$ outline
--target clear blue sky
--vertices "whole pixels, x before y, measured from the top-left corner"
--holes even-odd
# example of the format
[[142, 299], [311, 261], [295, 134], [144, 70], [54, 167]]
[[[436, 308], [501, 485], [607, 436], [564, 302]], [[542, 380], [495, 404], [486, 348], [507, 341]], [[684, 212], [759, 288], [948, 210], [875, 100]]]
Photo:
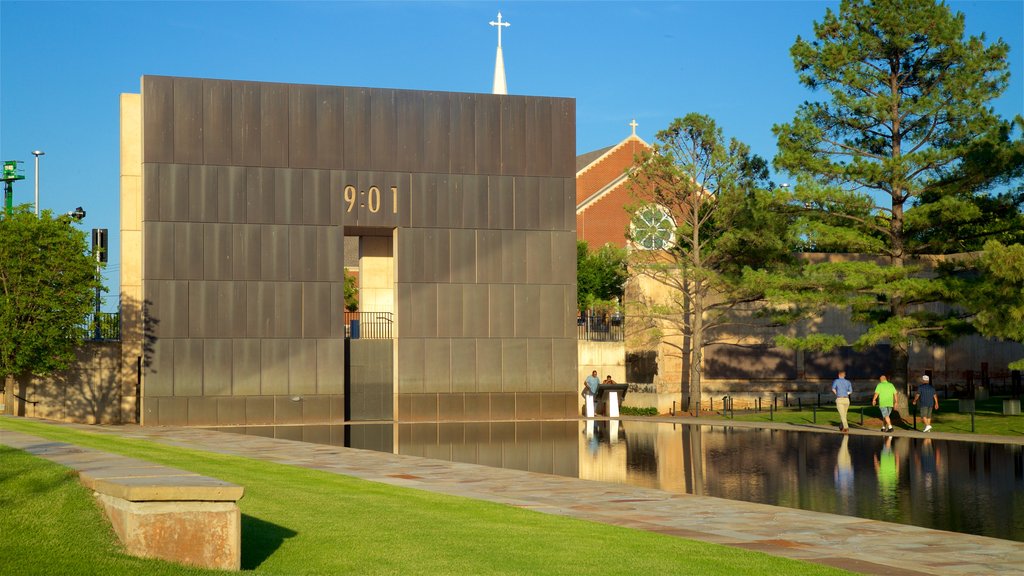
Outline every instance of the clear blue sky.
[[[573, 97], [577, 100], [577, 153], [583, 153], [617, 143], [630, 133], [629, 121], [636, 118], [639, 135], [649, 142], [674, 118], [696, 111], [715, 117], [726, 133], [750, 144], [755, 152], [770, 159], [776, 154], [771, 125], [791, 120], [797, 105], [814, 95], [798, 85], [788, 50], [798, 35], [811, 36], [813, 22], [839, 3], [813, 1], [551, 2], [0, 2], [0, 160], [24, 160], [26, 179], [16, 184], [15, 203], [32, 203], [34, 179], [32, 150], [41, 149], [41, 207], [63, 213], [81, 205], [89, 212], [81, 227], [111, 229], [111, 259], [105, 278], [112, 291], [103, 308], [115, 309], [119, 269], [119, 93], [138, 93], [140, 75], [149, 74], [280, 82], [489, 93], [492, 81], [496, 41], [495, 28], [488, 25], [499, 10], [511, 25], [502, 33], [509, 94]], [[1024, 3], [1020, 0], [950, 1], [952, 8], [965, 14], [968, 33], [1003, 39], [1011, 46], [1011, 86], [994, 107], [1004, 118], [1024, 113]]]

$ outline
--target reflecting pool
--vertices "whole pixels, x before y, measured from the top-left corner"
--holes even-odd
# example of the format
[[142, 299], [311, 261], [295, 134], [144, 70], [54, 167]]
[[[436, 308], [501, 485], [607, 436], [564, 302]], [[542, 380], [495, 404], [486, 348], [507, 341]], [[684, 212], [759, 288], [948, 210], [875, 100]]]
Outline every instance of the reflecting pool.
[[616, 420], [610, 421], [578, 421], [382, 424], [222, 428], [228, 431], [351, 447], [642, 486], [673, 492], [703, 495], [882, 520], [939, 529], [1024, 541], [1024, 446], [936, 440], [928, 437], [894, 437], [828, 434], [722, 426], [703, 426]]

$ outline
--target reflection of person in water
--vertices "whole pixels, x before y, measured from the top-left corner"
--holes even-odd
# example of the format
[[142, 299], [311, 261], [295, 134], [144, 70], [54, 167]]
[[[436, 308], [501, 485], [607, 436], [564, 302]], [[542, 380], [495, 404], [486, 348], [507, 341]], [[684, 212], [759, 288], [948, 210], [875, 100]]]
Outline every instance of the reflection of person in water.
[[893, 514], [898, 513], [895, 509], [898, 497], [898, 483], [899, 479], [898, 458], [893, 446], [893, 440], [892, 436], [886, 436], [881, 451], [873, 457], [877, 475], [879, 496], [883, 505], [886, 509], [882, 511], [883, 518], [887, 519]]
[[843, 436], [837, 457], [834, 473], [835, 486], [838, 500], [845, 504], [840, 511], [847, 512], [851, 511], [846, 506], [854, 494], [854, 471], [851, 456], [848, 445], [849, 441], [849, 436]]
[[917, 455], [917, 462], [919, 469], [919, 474], [922, 479], [925, 489], [931, 489], [935, 482], [938, 474], [938, 468], [941, 458], [938, 448], [934, 447], [930, 438], [925, 438]]

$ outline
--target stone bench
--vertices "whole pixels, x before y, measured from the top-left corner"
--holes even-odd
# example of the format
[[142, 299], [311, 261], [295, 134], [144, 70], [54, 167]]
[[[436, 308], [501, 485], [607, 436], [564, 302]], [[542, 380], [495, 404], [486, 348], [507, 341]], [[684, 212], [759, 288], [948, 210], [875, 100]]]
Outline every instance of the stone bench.
[[49, 441], [32, 436], [4, 431], [0, 442], [66, 466], [76, 471], [82, 484], [92, 490], [111, 522], [114, 530], [130, 555], [150, 557], [206, 568], [239, 570], [241, 556], [241, 533], [240, 512], [237, 502], [243, 497], [244, 487], [201, 475], [132, 458], [86, 449], [70, 444]]

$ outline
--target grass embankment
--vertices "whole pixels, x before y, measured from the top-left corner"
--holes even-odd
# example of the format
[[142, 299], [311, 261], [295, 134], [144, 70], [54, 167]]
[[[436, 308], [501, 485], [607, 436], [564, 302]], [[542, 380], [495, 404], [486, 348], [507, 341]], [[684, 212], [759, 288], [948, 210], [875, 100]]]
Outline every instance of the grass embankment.
[[[242, 502], [242, 567], [256, 574], [300, 575], [305, 574], [665, 574], [847, 574], [839, 570], [738, 549], [540, 513], [497, 504], [374, 483], [340, 475], [52, 426], [32, 421], [0, 418], [0, 427], [181, 468], [246, 486]], [[114, 534], [89, 495], [67, 469], [18, 451], [0, 447], [0, 535], [0, 574], [97, 574], [134, 576], [138, 574], [224, 574], [129, 557], [119, 552]]]
[[[771, 421], [801, 425], [812, 424], [840, 427], [840, 420], [833, 403], [814, 408], [806, 403], [800, 410], [792, 406], [769, 413], [766, 409], [760, 412], [736, 410], [734, 415], [718, 413], [709, 417], [754, 422]], [[1002, 411], [1002, 398], [992, 398], [976, 402], [973, 434], [1024, 436], [1024, 415], [1003, 416]], [[972, 434], [971, 413], [958, 413], [958, 399], [941, 400], [939, 410], [933, 413], [933, 431]], [[852, 405], [847, 417], [851, 428], [880, 429], [882, 424], [879, 408], [868, 405]], [[894, 421], [894, 427], [898, 429], [913, 430], [913, 414], [905, 414], [902, 421]], [[917, 430], [922, 430], [924, 426], [919, 415], [917, 421]]]

